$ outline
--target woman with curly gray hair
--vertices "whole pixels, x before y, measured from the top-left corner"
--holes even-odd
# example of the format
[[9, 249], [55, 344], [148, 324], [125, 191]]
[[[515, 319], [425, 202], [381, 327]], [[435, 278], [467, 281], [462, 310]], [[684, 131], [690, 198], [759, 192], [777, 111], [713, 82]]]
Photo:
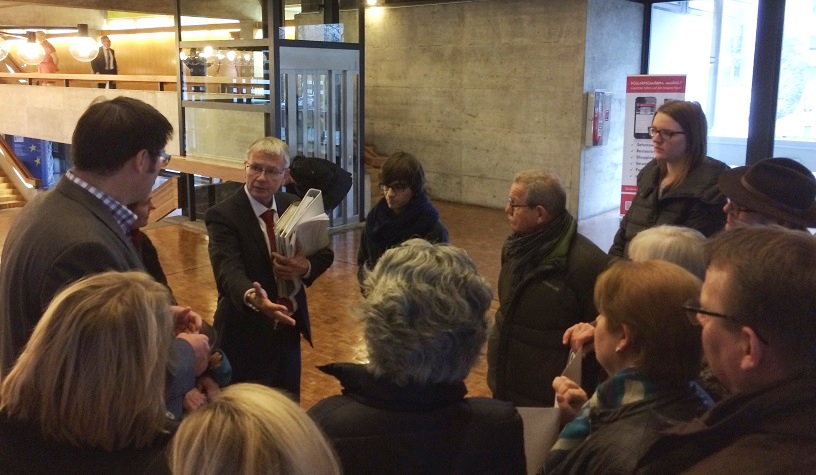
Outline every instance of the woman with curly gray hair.
[[525, 473], [525, 465], [521, 417], [511, 403], [486, 398], [466, 398], [465, 378], [479, 357], [487, 336], [488, 322], [486, 316], [492, 297], [491, 289], [464, 250], [443, 244], [433, 245], [421, 239], [413, 239], [387, 251], [363, 280], [364, 303], [355, 311], [365, 324], [364, 335], [370, 359], [368, 364], [335, 363], [320, 368], [339, 379], [343, 387], [342, 396], [332, 396], [316, 404], [309, 413], [333, 443], [346, 473]]

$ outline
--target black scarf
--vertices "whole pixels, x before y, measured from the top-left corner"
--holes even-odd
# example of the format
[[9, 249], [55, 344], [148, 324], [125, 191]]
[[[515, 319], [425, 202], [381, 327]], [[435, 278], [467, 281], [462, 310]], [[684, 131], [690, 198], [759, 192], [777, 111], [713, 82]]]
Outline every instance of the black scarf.
[[401, 214], [396, 215], [389, 209], [385, 198], [381, 199], [376, 206], [370, 213], [367, 219], [365, 232], [373, 247], [384, 250], [401, 243], [415, 236], [425, 236], [430, 232], [439, 220], [439, 212], [431, 203], [426, 192], [421, 192], [410, 201]]
[[551, 254], [566, 233], [575, 225], [573, 217], [568, 212], [564, 212], [558, 217], [554, 219], [543, 229], [533, 233], [524, 235], [517, 233], [512, 234], [505, 242], [502, 252], [502, 265], [507, 266], [512, 286], [517, 285], [532, 269], [541, 264], [544, 259]]

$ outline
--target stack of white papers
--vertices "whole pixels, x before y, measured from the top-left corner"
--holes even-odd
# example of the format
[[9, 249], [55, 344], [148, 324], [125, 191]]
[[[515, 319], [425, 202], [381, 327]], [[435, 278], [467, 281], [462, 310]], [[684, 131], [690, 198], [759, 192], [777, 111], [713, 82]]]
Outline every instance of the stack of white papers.
[[[312, 188], [308, 190], [301, 201], [291, 204], [275, 224], [275, 235], [277, 252], [287, 257], [295, 256], [298, 241], [305, 256], [310, 256], [329, 245], [328, 228], [329, 218], [324, 210], [322, 195], [320, 190]], [[302, 286], [301, 280], [291, 281], [277, 278], [278, 290], [278, 296], [289, 298], [294, 304], [295, 296]]]
[[276, 241], [278, 252], [289, 257], [295, 255], [296, 241], [300, 241], [304, 255], [310, 256], [319, 250], [327, 247], [329, 243], [328, 230], [329, 218], [324, 210], [321, 190], [310, 188], [301, 201], [290, 205], [275, 225]]

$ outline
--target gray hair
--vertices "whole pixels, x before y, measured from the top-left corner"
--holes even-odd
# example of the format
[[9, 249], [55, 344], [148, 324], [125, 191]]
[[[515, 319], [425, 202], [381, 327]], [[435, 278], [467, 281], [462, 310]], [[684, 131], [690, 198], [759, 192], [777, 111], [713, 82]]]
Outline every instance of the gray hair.
[[551, 172], [544, 170], [527, 170], [518, 173], [514, 178], [513, 182], [522, 184], [526, 187], [528, 204], [533, 205], [542, 205], [552, 217], [560, 216], [566, 209], [566, 193], [558, 176]]
[[365, 337], [370, 359], [368, 370], [376, 377], [381, 377], [402, 386], [412, 383], [425, 384], [462, 382], [478, 358], [486, 339], [488, 324], [486, 313], [492, 298], [491, 288], [463, 249], [443, 244], [434, 245], [422, 239], [411, 239], [399, 246], [388, 250], [364, 279], [363, 290], [367, 300], [356, 309], [356, 313], [365, 323]]
[[679, 265], [702, 280], [705, 276], [706, 267], [705, 236], [698, 231], [687, 227], [664, 225], [660, 225], [643, 231], [637, 234], [628, 247], [628, 256], [632, 261], [639, 262], [650, 260], [663, 260]]
[[280, 139], [275, 137], [264, 137], [254, 141], [249, 147], [246, 152], [245, 158], [248, 162], [253, 153], [260, 153], [268, 155], [280, 155], [284, 160], [284, 167], [288, 169], [290, 165], [290, 159], [288, 145]]

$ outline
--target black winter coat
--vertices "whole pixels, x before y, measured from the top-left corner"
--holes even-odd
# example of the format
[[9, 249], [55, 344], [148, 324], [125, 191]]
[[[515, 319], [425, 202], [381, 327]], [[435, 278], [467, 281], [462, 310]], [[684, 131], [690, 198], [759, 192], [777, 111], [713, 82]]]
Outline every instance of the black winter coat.
[[687, 177], [679, 186], [668, 191], [662, 197], [658, 197], [661, 179], [657, 160], [653, 160], [640, 171], [637, 181], [638, 189], [629, 209], [621, 221], [620, 228], [609, 251], [609, 255], [625, 257], [629, 243], [640, 231], [660, 225], [672, 225], [683, 226], [698, 230], [707, 237], [724, 229], [726, 216], [723, 210], [726, 201], [717, 184], [719, 176], [729, 169], [728, 165], [708, 156], [700, 165], [690, 171]]
[[512, 404], [487, 398], [465, 398], [466, 390], [464, 383], [450, 384], [396, 386], [390, 382], [372, 377], [361, 364], [332, 364], [319, 368], [338, 378], [343, 386], [343, 396], [332, 396], [317, 403], [308, 413], [322, 429], [334, 446], [345, 474], [526, 474], [522, 419]]
[[[496, 313], [496, 322], [488, 342], [488, 383], [496, 398], [513, 402], [517, 406], [552, 406], [554, 402], [553, 379], [564, 370], [570, 349], [561, 343], [564, 332], [575, 323], [592, 321], [598, 316], [593, 301], [593, 290], [597, 276], [607, 268], [609, 257], [599, 248], [572, 228], [562, 238], [550, 255], [514, 287], [505, 264], [500, 272], [498, 290], [500, 307]], [[585, 373], [590, 394], [597, 384], [597, 376]], [[583, 364], [597, 368], [588, 358]]]

